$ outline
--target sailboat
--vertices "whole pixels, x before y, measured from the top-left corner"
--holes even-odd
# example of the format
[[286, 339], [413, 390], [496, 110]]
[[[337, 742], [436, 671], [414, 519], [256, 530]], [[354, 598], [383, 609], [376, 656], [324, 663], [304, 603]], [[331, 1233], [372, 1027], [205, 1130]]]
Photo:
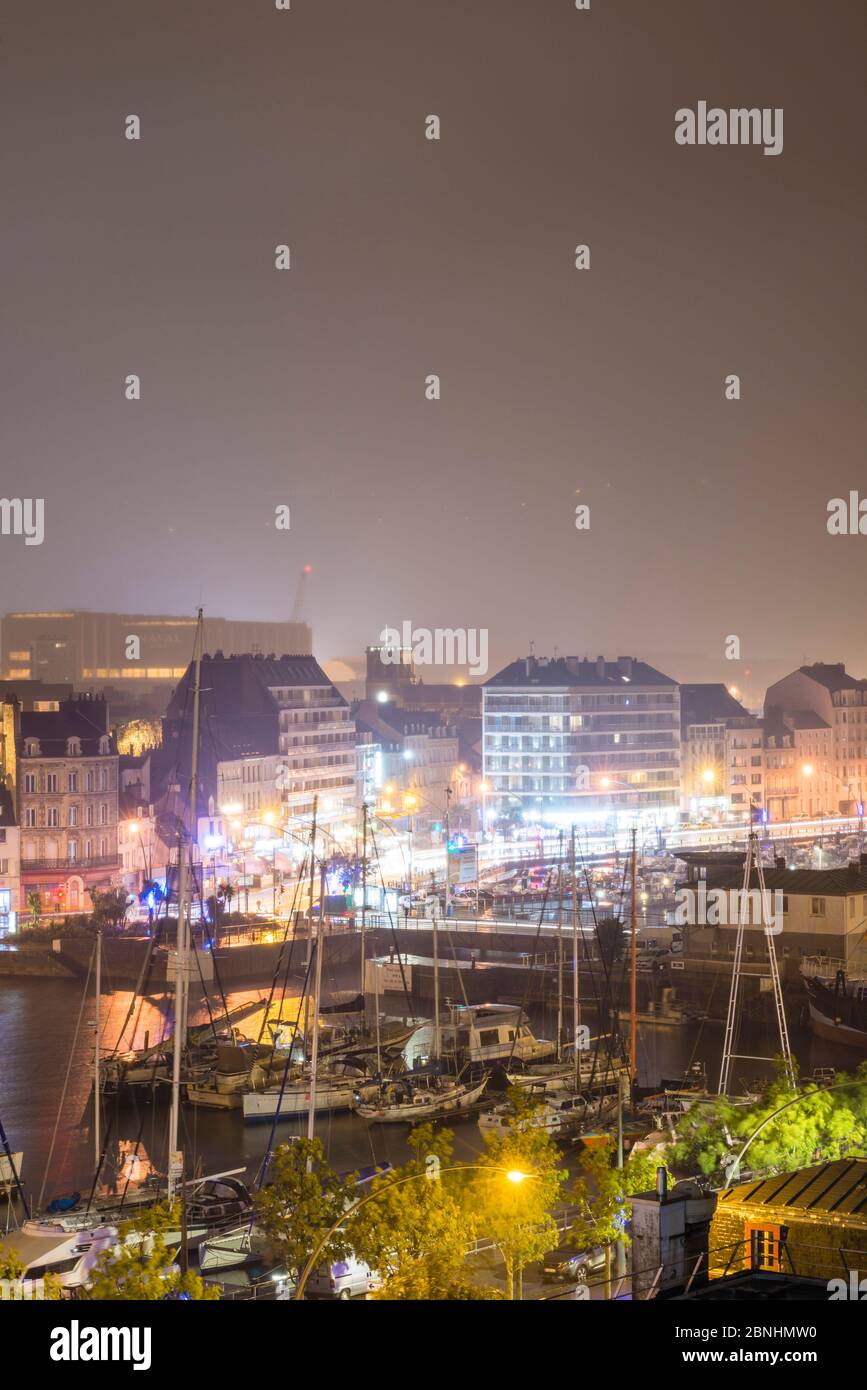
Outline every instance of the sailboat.
[[408, 1073], [402, 1076], [385, 1080], [378, 1086], [378, 1094], [372, 1099], [357, 1098], [355, 1112], [369, 1123], [418, 1123], [424, 1120], [433, 1120], [469, 1108], [481, 1099], [489, 1079], [487, 1072], [480, 1081], [463, 1081], [458, 1077], [436, 1073]]

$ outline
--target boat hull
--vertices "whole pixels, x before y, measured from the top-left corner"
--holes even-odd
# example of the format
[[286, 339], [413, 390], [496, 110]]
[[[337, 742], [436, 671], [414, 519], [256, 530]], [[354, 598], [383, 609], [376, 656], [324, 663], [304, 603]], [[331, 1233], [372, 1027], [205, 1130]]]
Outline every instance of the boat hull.
[[[245, 1122], [267, 1121], [273, 1119], [278, 1112], [281, 1120], [309, 1113], [311, 1092], [308, 1084], [304, 1089], [288, 1087], [283, 1091], [282, 1098], [279, 1090], [245, 1093], [242, 1098], [242, 1107]], [[327, 1084], [316, 1090], [314, 1113], [352, 1109], [354, 1102], [354, 1084], [336, 1086]]]
[[832, 983], [820, 977], [804, 979], [808, 1000], [811, 1031], [817, 1036], [832, 1042], [861, 1050], [867, 1049], [867, 988], [860, 999], [852, 993], [853, 986], [849, 984], [845, 992], [836, 991]]
[[382, 1106], [371, 1104], [356, 1105], [356, 1113], [369, 1123], [408, 1123], [415, 1124], [422, 1120], [439, 1118], [469, 1108], [480, 1098], [487, 1084], [487, 1077], [479, 1084], [457, 1088], [453, 1094], [432, 1094], [430, 1098], [419, 1099], [412, 1103]]

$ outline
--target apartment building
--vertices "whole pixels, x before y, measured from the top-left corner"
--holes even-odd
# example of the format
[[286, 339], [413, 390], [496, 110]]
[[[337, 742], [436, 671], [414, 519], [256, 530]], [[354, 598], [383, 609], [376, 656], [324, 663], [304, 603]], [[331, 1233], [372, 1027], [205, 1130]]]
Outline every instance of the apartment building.
[[[318, 821], [324, 832], [340, 837], [355, 831], [356, 737], [349, 706], [312, 656], [294, 655], [277, 658], [252, 655], [225, 657], [220, 652], [202, 659], [198, 804], [201, 811], [213, 797], [217, 806], [232, 804], [242, 818], [267, 823], [296, 820], [309, 822], [318, 796]], [[163, 745], [151, 753], [151, 782], [156, 787], [165, 787], [172, 781], [185, 788], [189, 781], [192, 746], [191, 720], [193, 671], [190, 667], [173, 695], [163, 722]]]
[[722, 683], [681, 684], [681, 809], [693, 819], [706, 815], [747, 820], [751, 806], [764, 806], [764, 763], [762, 723], [734, 698]]
[[118, 837], [118, 753], [108, 727], [108, 711], [104, 699], [82, 696], [63, 701], [55, 711], [20, 711], [16, 704], [7, 704], [5, 718], [15, 723], [15, 762], [10, 766], [7, 740], [7, 783], [15, 792], [20, 830], [21, 900], [26, 902], [30, 893], [39, 893], [44, 911], [90, 911], [89, 888], [112, 886], [119, 878]]
[[656, 825], [673, 822], [679, 816], [681, 715], [678, 682], [634, 657], [622, 656], [615, 661], [530, 656], [516, 660], [488, 680], [483, 687], [483, 773], [490, 814], [557, 823], [578, 820], [634, 824], [637, 819]]
[[388, 815], [397, 814], [407, 805], [411, 806], [415, 829], [420, 829], [444, 818], [450, 799], [456, 804], [470, 797], [470, 772], [467, 763], [462, 760], [458, 730], [454, 724], [445, 723], [439, 710], [405, 709], [395, 704], [368, 700], [357, 703], [354, 712], [358, 734], [368, 737], [379, 752], [378, 774], [382, 810]]
[[[789, 781], [779, 778], [779, 798], [786, 800], [796, 814], [862, 814], [867, 788], [867, 681], [849, 676], [843, 663], [833, 664], [818, 663], [803, 666], [768, 688], [765, 703], [766, 716], [775, 711], [791, 731], [793, 752]], [[800, 808], [813, 806], [812, 812]]]

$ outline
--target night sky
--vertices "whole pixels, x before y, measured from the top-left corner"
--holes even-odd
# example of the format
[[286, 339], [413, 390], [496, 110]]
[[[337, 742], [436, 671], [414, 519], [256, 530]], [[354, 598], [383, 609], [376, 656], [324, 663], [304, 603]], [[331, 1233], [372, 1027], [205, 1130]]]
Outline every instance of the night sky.
[[[867, 537], [827, 535], [827, 501], [867, 485], [863, 462], [864, 170], [863, 70], [867, 9], [851, 0], [593, 0], [586, 14], [564, 0], [297, 0], [283, 13], [269, 0], [34, 0], [0, 4], [0, 94], [3, 288], [1, 433], [4, 495], [45, 498], [45, 544], [0, 537], [1, 609], [75, 606], [288, 618], [301, 565], [314, 564], [306, 606], [320, 660], [360, 653], [385, 624], [489, 628], [491, 670], [525, 651], [641, 656], [680, 678], [763, 684], [804, 659], [840, 660], [867, 676], [864, 602]], [[784, 152], [772, 158], [755, 147], [681, 148], [674, 142], [675, 110], [698, 104], [784, 108]], [[722, 659], [726, 635], [741, 637], [743, 662]], [[724, 376], [740, 374], [742, 400], [725, 401]], [[124, 400], [126, 374], [141, 375], [142, 400]], [[291, 245], [292, 270], [274, 269], [274, 246]], [[574, 269], [575, 244], [591, 245], [591, 270]], [[291, 532], [274, 528], [274, 507], [291, 506]], [[591, 506], [590, 531], [574, 529], [576, 503]], [[427, 374], [441, 375], [442, 400], [425, 400]], [[124, 119], [141, 116], [142, 140], [124, 139]], [[440, 142], [424, 139], [426, 115], [441, 117]]]

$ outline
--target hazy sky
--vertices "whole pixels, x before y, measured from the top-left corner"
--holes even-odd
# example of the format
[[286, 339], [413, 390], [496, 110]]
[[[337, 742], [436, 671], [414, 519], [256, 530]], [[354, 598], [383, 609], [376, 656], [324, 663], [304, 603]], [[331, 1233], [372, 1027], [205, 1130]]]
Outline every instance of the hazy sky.
[[[527, 650], [640, 655], [684, 678], [742, 679], [751, 664], [838, 660], [867, 675], [864, 601], [867, 536], [828, 536], [827, 501], [867, 485], [864, 464], [864, 124], [861, 100], [867, 9], [848, 0], [595, 0], [586, 14], [566, 0], [296, 0], [282, 13], [268, 0], [43, 0], [0, 6], [0, 93], [3, 287], [1, 436], [4, 495], [45, 498], [45, 544], [0, 537], [1, 608], [80, 606], [247, 616], [288, 617], [300, 566], [313, 563], [307, 609], [320, 659], [359, 651], [385, 624], [489, 628], [491, 669]], [[757, 147], [679, 147], [674, 139], [676, 109], [710, 105], [784, 108], [784, 152], [769, 158]], [[726, 635], [740, 636], [744, 662], [722, 660]], [[124, 400], [126, 374], [141, 375], [142, 400]], [[591, 245], [590, 271], [573, 268], [576, 243]], [[724, 399], [726, 374], [741, 375], [741, 401]], [[590, 531], [575, 531], [576, 503], [591, 506]], [[141, 141], [123, 138], [128, 113], [142, 118]], [[441, 375], [442, 400], [425, 400], [427, 374]], [[291, 246], [291, 270], [274, 269], [274, 247]], [[274, 528], [277, 504], [291, 506], [291, 531]], [[441, 117], [440, 142], [425, 140], [425, 116]]]

